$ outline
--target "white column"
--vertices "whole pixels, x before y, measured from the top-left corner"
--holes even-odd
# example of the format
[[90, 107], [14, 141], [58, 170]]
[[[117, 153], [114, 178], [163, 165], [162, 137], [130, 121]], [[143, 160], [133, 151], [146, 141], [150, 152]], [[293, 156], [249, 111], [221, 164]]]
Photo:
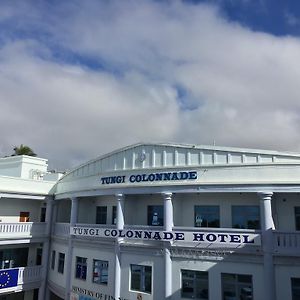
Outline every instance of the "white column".
[[[65, 295], [65, 300], [69, 300], [70, 298], [71, 283], [73, 277], [71, 273], [72, 266], [73, 246], [73, 237], [70, 235], [69, 237], [68, 250], [66, 266], [66, 276]], [[78, 212], [78, 198], [74, 197], [75, 198], [71, 198], [71, 208], [70, 223], [70, 227], [74, 226], [77, 222]]]
[[[115, 244], [115, 281], [114, 298], [119, 300], [121, 288], [121, 260], [120, 243], [122, 240], [121, 238], [117, 238]], [[117, 215], [116, 226], [118, 230], [120, 230], [124, 229], [124, 200], [125, 198], [123, 194], [116, 194], [115, 197], [116, 197], [117, 205]]]
[[262, 242], [264, 257], [264, 300], [272, 300], [276, 299], [275, 290], [275, 280], [273, 260], [273, 234], [272, 230], [275, 228], [272, 216], [272, 210], [271, 203], [273, 192], [260, 192], [258, 194], [260, 198], [261, 223]]
[[51, 233], [51, 221], [53, 209], [53, 199], [49, 197], [49, 198], [45, 199], [47, 200], [46, 209], [46, 218], [45, 216], [46, 227], [45, 231], [46, 231], [47, 240], [43, 243], [42, 255], [42, 259], [41, 263], [43, 267], [42, 272], [42, 281], [41, 285], [39, 289], [38, 299], [40, 300], [44, 300], [46, 299], [49, 292], [47, 288], [47, 279], [49, 260], [50, 237]]
[[[164, 252], [165, 268], [165, 299], [171, 299], [172, 295], [172, 261], [170, 251], [171, 242], [165, 242]], [[167, 231], [172, 231], [174, 225], [173, 220], [173, 210], [172, 197], [172, 193], [163, 193], [164, 205], [164, 230]]]

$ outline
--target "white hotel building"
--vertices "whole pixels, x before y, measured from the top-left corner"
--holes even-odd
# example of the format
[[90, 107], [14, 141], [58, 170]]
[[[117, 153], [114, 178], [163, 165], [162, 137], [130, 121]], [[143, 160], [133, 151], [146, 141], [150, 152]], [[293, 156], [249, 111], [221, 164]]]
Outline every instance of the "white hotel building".
[[271, 151], [205, 146], [162, 144], [138, 144], [109, 153], [78, 167], [60, 178], [60, 174], [47, 172], [47, 160], [28, 156], [7, 157], [0, 160], [0, 300], [70, 299], [75, 300], [163, 300], [206, 299], [217, 300], [300, 300], [300, 154]]

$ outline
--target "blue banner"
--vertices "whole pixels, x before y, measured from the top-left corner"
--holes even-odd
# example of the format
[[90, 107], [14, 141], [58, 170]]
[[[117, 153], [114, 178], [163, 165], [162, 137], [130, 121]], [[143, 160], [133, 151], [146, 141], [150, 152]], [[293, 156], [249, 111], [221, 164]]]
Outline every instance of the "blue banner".
[[2, 269], [4, 270], [0, 270], [0, 289], [2, 289], [17, 286], [18, 282], [18, 277], [19, 269]]

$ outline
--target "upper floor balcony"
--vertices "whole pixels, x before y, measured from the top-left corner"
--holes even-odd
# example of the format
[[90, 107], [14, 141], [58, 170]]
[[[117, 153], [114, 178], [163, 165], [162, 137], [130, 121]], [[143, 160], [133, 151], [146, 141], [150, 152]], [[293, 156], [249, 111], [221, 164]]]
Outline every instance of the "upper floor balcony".
[[[204, 249], [208, 250], [213, 249], [219, 249], [236, 252], [254, 252], [258, 255], [262, 250], [262, 243], [260, 231], [247, 229], [215, 228], [181, 227], [173, 227], [172, 232], [164, 232], [162, 226], [152, 226], [130, 225], [125, 226], [123, 231], [117, 230], [115, 226], [111, 225], [87, 224], [77, 224], [72, 229], [69, 223], [55, 223], [52, 234], [57, 237], [66, 238], [73, 235], [80, 239], [89, 238], [96, 238], [108, 239], [112, 241], [116, 238], [123, 238], [123, 241], [128, 244], [142, 244], [146, 242], [155, 242], [172, 241], [173, 247], [182, 248]], [[286, 232], [273, 230], [273, 249], [275, 255], [279, 255], [300, 256], [300, 232]]]
[[43, 266], [33, 266], [31, 267], [25, 267], [6, 269], [1, 269], [0, 272], [1, 283], [0, 286], [0, 294], [6, 293], [17, 292], [24, 290], [34, 289], [35, 288], [39, 288], [42, 280], [42, 272]]
[[14, 223], [0, 223], [0, 241], [3, 240], [16, 239], [41, 238], [46, 237], [46, 229], [47, 223], [41, 222], [18, 222]]

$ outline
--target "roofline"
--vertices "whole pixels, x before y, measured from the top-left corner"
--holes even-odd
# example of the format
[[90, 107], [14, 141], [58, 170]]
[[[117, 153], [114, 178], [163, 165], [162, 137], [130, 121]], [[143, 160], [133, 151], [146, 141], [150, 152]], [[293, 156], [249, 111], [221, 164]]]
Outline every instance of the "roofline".
[[248, 148], [229, 147], [223, 146], [202, 145], [188, 144], [179, 143], [161, 142], [156, 143], [154, 142], [140, 142], [133, 144], [119, 148], [110, 152], [99, 156], [86, 162], [81, 164], [65, 174], [56, 182], [58, 183], [65, 177], [71, 173], [89, 164], [94, 162], [108, 157], [120, 152], [140, 146], [161, 146], [172, 147], [185, 148], [203, 150], [228, 151], [233, 152], [246, 153], [261, 154], [276, 155], [285, 156], [300, 157], [300, 153], [292, 152], [284, 152], [273, 150], [254, 149]]

